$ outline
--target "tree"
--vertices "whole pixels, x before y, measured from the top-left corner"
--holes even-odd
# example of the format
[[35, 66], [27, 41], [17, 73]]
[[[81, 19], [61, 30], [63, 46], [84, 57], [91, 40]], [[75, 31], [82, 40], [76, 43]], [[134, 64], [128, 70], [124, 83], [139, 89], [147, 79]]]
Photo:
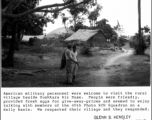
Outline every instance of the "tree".
[[90, 27], [94, 27], [95, 25], [95, 21], [97, 20], [98, 14], [96, 11], [92, 11], [92, 13], [91, 11], [88, 17], [90, 23]]
[[[141, 28], [143, 36], [143, 39], [144, 43], [150, 45], [151, 32], [149, 27], [147, 25], [145, 26], [142, 28]], [[144, 35], [145, 34], [147, 35]]]
[[128, 44], [127, 36], [123, 35], [121, 35], [118, 40], [119, 47], [120, 46], [124, 46], [127, 42]]
[[67, 18], [63, 12], [61, 16], [62, 16], [62, 22], [64, 25], [65, 29], [67, 32], [68, 33], [66, 22], [68, 20], [68, 16]]
[[[30, 17], [36, 18], [35, 21], [39, 22], [40, 27], [39, 27], [40, 29], [35, 29], [37, 32], [37, 30], [42, 33], [43, 29], [41, 29], [45, 23], [52, 20], [44, 19], [43, 18], [48, 14], [46, 13], [51, 13], [52, 17], [56, 19], [59, 14], [59, 12], [67, 8], [73, 7], [74, 6], [78, 6], [82, 4], [92, 4], [92, 1], [94, 0], [80, 0], [82, 1], [75, 3], [74, 1], [76, 0], [63, 0], [64, 2], [59, 4], [55, 4], [38, 7], [36, 6], [39, 4], [39, 0], [16, 0], [6, 1], [8, 0], [2, 2], [2, 30], [3, 32], [3, 28], [6, 22], [11, 21], [10, 24], [11, 22], [12, 27], [10, 27], [11, 31], [10, 31], [12, 38], [9, 50], [7, 59], [10, 63], [11, 66], [13, 66], [14, 50], [15, 46], [15, 42], [17, 34], [17, 29], [20, 31], [18, 28], [21, 28], [19, 24], [18, 25], [18, 21], [22, 21], [22, 23], [27, 16], [26, 22], [27, 20], [28, 22], [27, 24], [31, 22], [31, 26], [33, 29], [32, 22], [34, 21], [30, 21], [31, 19]], [[44, 13], [44, 16], [40, 17], [37, 17], [37, 15], [34, 15], [35, 12], [40, 12]], [[27, 32], [31, 31], [29, 30], [25, 31]], [[23, 9], [20, 9], [21, 8]]]
[[[41, 34], [43, 33], [43, 29], [44, 23], [45, 25], [48, 19], [49, 18], [38, 14], [30, 14], [26, 16], [18, 19], [7, 19], [7, 24], [3, 25], [4, 29], [2, 29], [2, 35], [5, 36], [9, 35], [10, 36], [12, 31], [11, 26], [11, 24], [12, 26], [14, 21], [15, 21], [17, 26], [16, 35], [17, 36], [16, 39], [16, 43], [19, 44], [23, 36], [23, 34], [27, 34], [31, 35], [30, 34], [34, 35]], [[24, 12], [30, 9], [32, 9], [36, 7], [39, 1], [40, 0], [26, 0], [26, 2], [21, 2], [12, 12], [12, 14], [19, 14]], [[7, 0], [3, 0], [2, 4], [2, 8], [4, 9], [9, 7], [7, 6], [11, 4], [10, 3], [13, 3], [11, 2], [9, 3]], [[19, 45], [17, 45], [17, 48], [19, 48]]]
[[100, 29], [104, 29], [105, 25], [106, 27], [107, 22], [110, 22], [108, 20], [104, 18], [105, 19], [103, 19], [99, 21], [97, 21], [97, 27], [102, 28]]
[[144, 26], [142, 29], [141, 27], [142, 34], [143, 32], [146, 33], [150, 33], [150, 29], [149, 26], [145, 25], [147, 26]]
[[82, 22], [78, 22], [75, 27], [75, 31], [77, 31], [77, 30], [86, 28], [83, 24]]
[[138, 41], [136, 49], [136, 54], [142, 55], [143, 53], [144, 55], [145, 45], [143, 39], [141, 29], [142, 31], [141, 26], [141, 0], [138, 0]]
[[114, 42], [116, 39], [117, 34], [111, 26], [110, 24], [107, 24], [108, 20], [104, 18], [105, 19], [103, 19], [99, 21], [97, 21], [97, 28], [103, 30], [103, 31], [106, 35], [108, 38], [106, 39], [110, 39]]
[[2, 24], [6, 24], [5, 23], [4, 21], [9, 18], [16, 19], [27, 16], [27, 15], [35, 12], [52, 13], [56, 13], [63, 10], [67, 8], [72, 8], [70, 7], [78, 6], [82, 4], [86, 5], [87, 4], [93, 5], [94, 1], [95, 0], [81, 0], [80, 2], [76, 3], [75, 4], [75, 0], [62, 0], [65, 2], [58, 4], [57, 3], [55, 4], [47, 5], [39, 7], [34, 7], [36, 8], [31, 9], [19, 14], [12, 14], [12, 11], [22, 3], [24, 2], [28, 3], [27, 1], [23, 0], [11, 0], [11, 2], [9, 2], [9, 3], [4, 9], [3, 7], [2, 14], [2, 22], [3, 20]]
[[108, 39], [110, 39], [114, 36], [119, 36], [117, 34], [111, 26], [110, 24], [106, 24], [103, 29], [104, 33], [107, 35]]
[[[79, 5], [81, 6], [76, 6], [69, 8], [68, 12], [72, 15], [72, 19], [69, 19], [70, 23], [73, 23], [73, 31], [76, 31], [76, 27], [77, 23], [85, 21], [84, 20], [84, 18], [82, 16], [87, 14], [88, 12], [89, 6], [83, 5]], [[81, 12], [81, 16], [80, 14]]]
[[115, 26], [114, 27], [115, 32], [118, 34], [118, 39], [120, 37], [123, 32], [124, 32], [122, 24], [121, 26], [118, 20], [117, 21], [117, 25]]
[[[6, 22], [8, 24], [4, 24], [3, 26], [2, 33], [3, 37], [6, 36], [11, 36], [12, 38], [10, 45], [8, 55], [7, 53], [6, 61], [4, 61], [8, 64], [6, 65], [13, 66], [14, 50], [14, 49], [19, 50], [19, 46], [23, 36], [23, 34], [30, 35], [38, 35], [43, 34], [43, 27], [49, 20], [49, 18], [41, 15], [40, 14], [36, 14], [32, 13], [34, 14], [30, 14], [25, 17], [24, 17], [17, 19], [8, 18]], [[16, 8], [11, 12], [14, 14], [19, 14], [28, 10], [31, 9], [35, 8], [35, 7], [38, 2], [38, 0], [34, 0], [32, 1], [28, 1], [28, 3], [23, 2]], [[7, 1], [6, 0], [2, 2], [5, 3], [2, 6], [2, 8], [6, 8], [7, 4], [9, 4], [11, 3], [7, 3]]]
[[89, 13], [89, 14], [88, 18], [90, 23], [90, 27], [95, 27], [95, 26], [97, 23], [97, 19], [100, 15], [100, 10], [101, 12], [102, 6], [98, 4], [97, 4], [95, 9]]
[[5, 0], [3, 0], [2, 3], [2, 29], [4, 25], [7, 21], [7, 19], [3, 17], [3, 13], [6, 14], [12, 14], [13, 10], [19, 6], [21, 2], [23, 2], [23, 0], [21, 1], [15, 0], [11, 0], [10, 2]]
[[[19, 50], [19, 46], [22, 39], [23, 35], [42, 35], [43, 33], [43, 26], [47, 24], [46, 23], [50, 20], [48, 17], [41, 16], [40, 14], [29, 14], [31, 15], [27, 15], [29, 16], [23, 19], [19, 19], [15, 20], [16, 22], [17, 27], [16, 30], [17, 28], [15, 35], [16, 33], [15, 47], [18, 51]], [[3, 36], [7, 36], [7, 35], [11, 36], [12, 31], [11, 26], [12, 26], [14, 21], [9, 20], [8, 19], [7, 24], [4, 25], [4, 28], [6, 28], [2, 30], [2, 34]]]
[[[88, 4], [80, 4], [82, 5], [70, 7], [67, 11], [69, 12], [71, 16], [69, 17], [65, 16], [64, 12], [62, 16], [63, 23], [65, 21], [66, 24], [67, 20], [71, 25], [72, 23], [73, 28], [72, 29], [73, 31], [77, 31], [78, 29], [76, 28], [80, 28], [78, 27], [82, 25], [85, 20], [84, 16], [87, 15], [88, 15], [89, 11], [89, 10], [92, 6], [96, 6], [97, 5], [97, 1], [95, 0], [93, 1], [95, 2], [91, 1], [94, 3]], [[75, 5], [77, 2], [79, 1], [75, 1]], [[64, 23], [62, 24], [66, 25]]]

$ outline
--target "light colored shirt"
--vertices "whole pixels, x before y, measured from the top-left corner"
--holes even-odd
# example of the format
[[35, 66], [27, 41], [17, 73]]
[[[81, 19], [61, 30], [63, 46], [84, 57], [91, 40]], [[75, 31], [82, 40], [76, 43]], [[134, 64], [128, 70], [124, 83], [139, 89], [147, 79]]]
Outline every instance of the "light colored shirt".
[[72, 56], [73, 52], [71, 50], [67, 49], [65, 52], [66, 60], [69, 60], [71, 56], [72, 59], [73, 58], [73, 54]]
[[73, 54], [73, 58], [76, 62], [77, 60], [77, 52], [73, 52], [72, 56]]

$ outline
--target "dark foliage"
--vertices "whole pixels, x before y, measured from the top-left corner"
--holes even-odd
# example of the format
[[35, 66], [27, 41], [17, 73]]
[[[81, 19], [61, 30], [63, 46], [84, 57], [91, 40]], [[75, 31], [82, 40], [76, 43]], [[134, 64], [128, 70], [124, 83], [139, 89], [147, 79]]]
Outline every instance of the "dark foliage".
[[90, 45], [86, 44], [83, 46], [82, 45], [81, 52], [82, 55], [91, 56], [93, 55], [91, 49]]

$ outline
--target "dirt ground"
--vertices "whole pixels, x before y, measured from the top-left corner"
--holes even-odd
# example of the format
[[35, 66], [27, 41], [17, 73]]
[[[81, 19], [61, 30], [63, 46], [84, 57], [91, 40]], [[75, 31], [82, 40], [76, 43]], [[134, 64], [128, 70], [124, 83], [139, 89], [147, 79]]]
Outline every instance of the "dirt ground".
[[127, 50], [123, 52], [119, 51], [120, 52], [116, 52], [108, 50], [100, 50], [102, 51], [94, 52], [92, 57], [80, 56], [79, 57], [80, 63], [79, 68], [76, 79], [74, 85], [70, 85], [66, 84], [66, 77], [65, 70], [61, 70], [59, 69], [60, 65], [61, 53], [52, 53], [40, 55], [41, 54], [29, 54], [25, 52], [19, 52], [15, 54], [16, 58], [20, 58], [21, 64], [17, 63], [11, 72], [2, 73], [2, 87], [99, 87], [104, 86], [102, 87], [111, 86], [149, 86], [150, 84], [150, 58], [144, 55], [142, 56], [137, 55], [133, 55], [133, 51], [131, 50]]

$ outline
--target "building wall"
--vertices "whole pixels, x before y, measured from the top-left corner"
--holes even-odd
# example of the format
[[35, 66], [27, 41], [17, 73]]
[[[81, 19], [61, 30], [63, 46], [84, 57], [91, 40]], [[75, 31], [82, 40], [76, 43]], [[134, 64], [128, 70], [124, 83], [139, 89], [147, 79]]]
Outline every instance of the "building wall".
[[107, 40], [106, 37], [101, 33], [103, 32], [100, 32], [98, 33], [89, 40], [87, 41], [89, 42], [91, 46], [96, 47], [103, 47], [107, 44]]

